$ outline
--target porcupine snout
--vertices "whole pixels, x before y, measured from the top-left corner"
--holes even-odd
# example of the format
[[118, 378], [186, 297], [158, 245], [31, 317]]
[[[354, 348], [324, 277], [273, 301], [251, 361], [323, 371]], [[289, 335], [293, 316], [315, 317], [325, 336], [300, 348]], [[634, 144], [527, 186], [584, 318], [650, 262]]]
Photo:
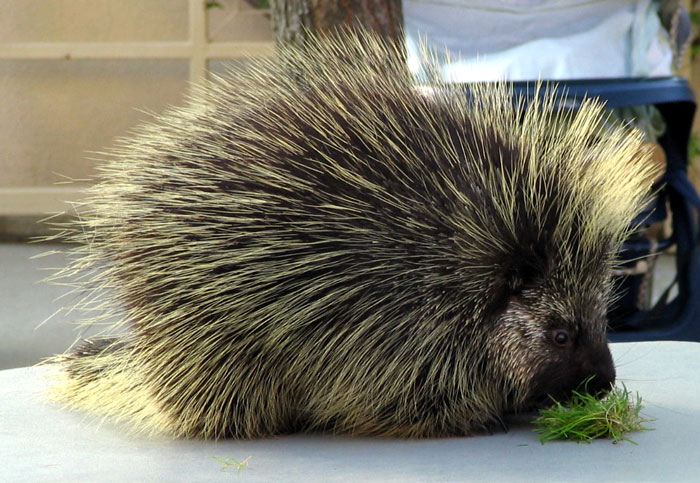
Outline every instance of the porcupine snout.
[[607, 344], [602, 344], [594, 349], [587, 358], [581, 361], [581, 374], [579, 377], [580, 381], [578, 385], [571, 389], [582, 389], [587, 392], [595, 394], [605, 390], [609, 390], [614, 386], [616, 375], [613, 359]]
[[597, 394], [612, 387], [615, 381], [615, 367], [606, 336], [607, 321], [605, 311], [607, 296], [603, 287], [587, 287], [583, 290], [568, 289], [561, 291], [554, 287], [564, 283], [554, 274], [544, 274], [540, 280], [517, 295], [511, 296], [505, 309], [495, 324], [490, 355], [500, 369], [507, 384], [511, 387], [514, 398], [505, 402], [507, 410], [519, 411], [545, 407], [552, 404], [552, 399], [562, 401], [570, 398], [573, 391]]
[[559, 396], [564, 397], [570, 396], [572, 391], [576, 391], [594, 394], [601, 394], [603, 391], [611, 389], [615, 381], [615, 370], [611, 354], [606, 343], [601, 345], [585, 350], [573, 366], [571, 376], [565, 379], [559, 391], [554, 390], [553, 393], [558, 393]]
[[570, 398], [573, 391], [597, 395], [601, 395], [614, 386], [616, 373], [612, 356], [606, 342], [592, 343], [581, 342], [579, 347], [574, 349], [571, 359], [565, 362], [557, 368], [553, 368], [540, 374], [539, 390], [535, 398], [538, 402], [537, 406], [550, 405], [553, 399], [560, 401]]

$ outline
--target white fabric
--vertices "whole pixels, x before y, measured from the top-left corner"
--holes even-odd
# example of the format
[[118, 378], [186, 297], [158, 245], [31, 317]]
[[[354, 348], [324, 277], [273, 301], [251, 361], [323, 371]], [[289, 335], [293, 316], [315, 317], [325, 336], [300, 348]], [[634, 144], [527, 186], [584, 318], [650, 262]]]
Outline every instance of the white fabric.
[[668, 76], [672, 74], [672, 52], [667, 35], [658, 18], [655, 3], [650, 0], [504, 0], [500, 1], [440, 0], [403, 0], [410, 68], [420, 77], [426, 67], [419, 62], [419, 40], [425, 41], [428, 48], [435, 51], [441, 66], [441, 75], [446, 80], [461, 82], [507, 79], [514, 80]]

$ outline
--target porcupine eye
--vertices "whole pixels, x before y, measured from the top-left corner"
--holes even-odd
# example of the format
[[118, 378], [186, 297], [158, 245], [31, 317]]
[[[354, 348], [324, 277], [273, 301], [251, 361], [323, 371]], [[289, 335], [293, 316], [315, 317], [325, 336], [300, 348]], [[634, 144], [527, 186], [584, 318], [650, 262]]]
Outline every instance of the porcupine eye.
[[570, 337], [568, 331], [563, 329], [556, 329], [558, 330], [553, 330], [551, 335], [552, 339], [557, 346], [564, 347], [569, 343]]

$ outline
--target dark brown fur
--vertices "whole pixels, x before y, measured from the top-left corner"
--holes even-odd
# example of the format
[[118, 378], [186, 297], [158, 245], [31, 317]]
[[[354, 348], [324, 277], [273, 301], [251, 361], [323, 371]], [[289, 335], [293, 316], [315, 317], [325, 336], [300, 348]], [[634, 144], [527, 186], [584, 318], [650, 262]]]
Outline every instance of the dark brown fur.
[[[430, 93], [420, 92], [395, 59], [393, 48], [365, 34], [319, 45], [310, 59], [295, 51], [281, 55], [298, 61], [293, 76], [279, 63], [261, 63], [250, 73], [213, 83], [197, 98], [210, 104], [172, 111], [125, 144], [103, 168], [104, 176], [90, 197], [84, 227], [74, 237], [87, 243], [70, 270], [104, 268], [85, 286], [100, 287], [111, 316], [123, 320], [129, 335], [104, 349], [93, 346], [66, 362], [70, 375], [58, 392], [67, 404], [130, 420], [136, 426], [188, 436], [249, 438], [300, 430], [411, 437], [471, 434], [499, 421], [504, 413], [525, 410], [542, 403], [547, 394], [562, 395], [593, 375], [592, 390], [612, 385], [615, 374], [605, 335], [611, 269], [615, 254], [646, 191], [646, 164], [636, 157], [639, 137], [617, 130], [599, 134], [600, 106], [588, 103], [577, 113], [547, 113], [557, 95], [545, 91], [527, 111], [517, 112], [505, 84], [475, 90], [471, 101], [458, 86], [442, 85]], [[553, 130], [549, 118], [566, 127]]]

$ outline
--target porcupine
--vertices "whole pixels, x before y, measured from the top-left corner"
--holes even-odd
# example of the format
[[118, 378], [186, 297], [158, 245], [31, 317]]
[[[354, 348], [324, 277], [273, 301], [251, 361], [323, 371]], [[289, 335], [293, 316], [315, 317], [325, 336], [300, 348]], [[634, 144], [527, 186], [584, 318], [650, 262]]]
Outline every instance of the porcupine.
[[606, 316], [615, 256], [651, 185], [652, 173], [636, 132], [617, 127], [601, 128], [605, 115], [600, 103], [587, 99], [577, 110], [559, 110], [557, 90], [541, 88], [529, 104], [516, 98], [507, 82], [472, 86], [467, 96], [463, 86], [438, 81], [428, 89], [417, 88], [396, 46], [367, 33], [349, 33], [315, 40], [311, 49], [284, 48], [275, 60], [256, 60], [248, 70], [214, 79], [195, 94], [185, 108], [172, 108], [119, 144], [100, 167], [100, 182], [90, 189], [71, 239], [80, 243], [69, 266], [59, 275], [83, 274], [77, 288], [86, 295], [76, 308], [102, 309], [125, 333], [86, 341], [78, 350], [59, 357], [63, 375], [53, 394], [66, 405], [130, 422], [135, 428], [178, 436], [252, 438], [297, 431], [326, 431], [345, 434], [420, 437], [475, 434], [500, 422], [505, 414], [539, 407], [549, 396], [562, 397], [590, 376], [589, 390], [600, 390], [614, 383], [615, 372], [606, 337]]

